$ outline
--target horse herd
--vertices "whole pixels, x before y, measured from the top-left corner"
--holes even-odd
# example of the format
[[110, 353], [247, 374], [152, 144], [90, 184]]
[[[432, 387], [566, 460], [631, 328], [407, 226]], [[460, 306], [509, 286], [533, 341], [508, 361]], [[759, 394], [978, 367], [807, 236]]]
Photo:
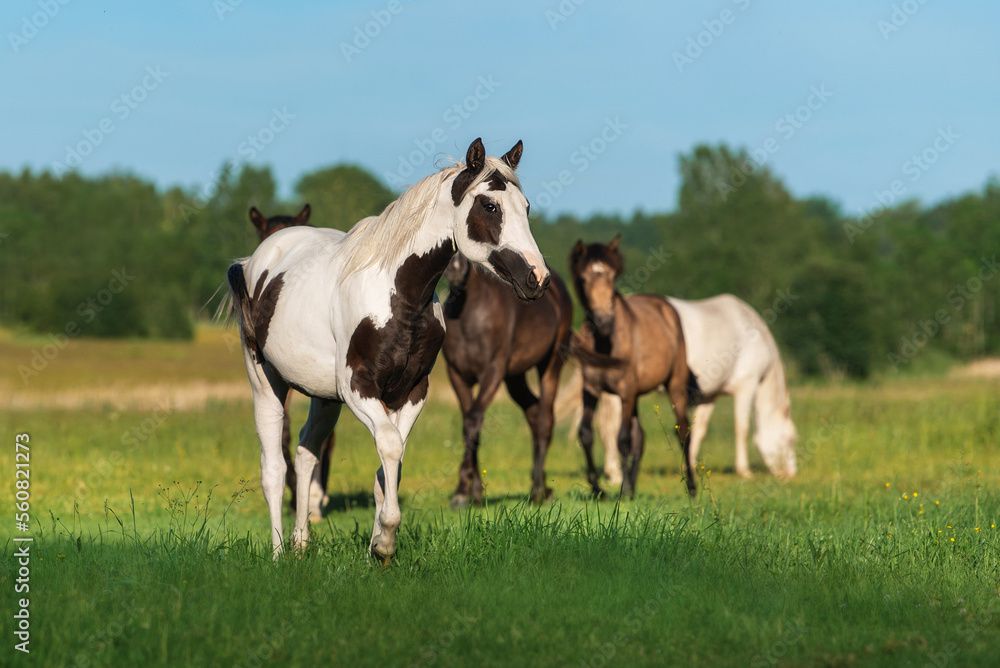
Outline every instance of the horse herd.
[[[520, 141], [501, 158], [488, 157], [479, 138], [470, 145], [463, 162], [448, 166], [412, 186], [379, 215], [363, 219], [347, 232], [310, 226], [308, 204], [298, 215], [265, 217], [253, 207], [249, 215], [262, 241], [252, 256], [235, 262], [228, 271], [232, 313], [239, 325], [261, 451], [261, 483], [270, 514], [272, 548], [276, 557], [283, 549], [282, 496], [286, 483], [291, 489], [295, 521], [291, 543], [301, 549], [309, 538], [309, 523], [321, 517], [336, 422], [344, 403], [372, 433], [381, 463], [373, 485], [376, 508], [370, 551], [385, 561], [394, 554], [400, 519], [398, 488], [408, 435], [427, 398], [428, 376], [440, 349], [462, 412], [465, 450], [452, 503], [456, 507], [483, 501], [477, 449], [485, 412], [502, 383], [525, 414], [533, 440], [532, 502], [542, 502], [551, 496], [544, 470], [561, 370], [568, 356], [576, 357], [581, 371], [583, 412], [579, 432], [593, 495], [603, 497], [592, 453], [595, 410], [602, 396], [606, 407], [595, 415], [607, 449], [605, 472], [621, 481], [623, 497], [634, 496], [644, 441], [636, 398], [658, 388], [669, 395], [683, 452], [687, 491], [695, 495], [695, 464], [716, 396], [734, 396], [737, 474], [748, 476], [747, 440], [751, 409], [755, 412], [757, 446], [768, 468], [778, 476], [795, 475], [795, 436], [781, 359], [767, 325], [751, 307], [729, 294], [694, 302], [653, 295], [621, 295], [614, 284], [625, 268], [618, 237], [606, 244], [577, 242], [569, 256], [572, 284], [587, 316], [578, 334], [572, 331], [573, 305], [565, 282], [547, 266], [528, 228], [528, 204], [515, 173], [524, 148]], [[288, 400], [291, 388], [311, 397], [309, 413], [292, 460]], [[440, 305], [434, 289], [443, 275], [451, 286], [446, 304]], [[525, 375], [533, 368], [540, 374], [538, 396], [530, 389]], [[688, 407], [700, 403], [696, 419], [689, 424]]]

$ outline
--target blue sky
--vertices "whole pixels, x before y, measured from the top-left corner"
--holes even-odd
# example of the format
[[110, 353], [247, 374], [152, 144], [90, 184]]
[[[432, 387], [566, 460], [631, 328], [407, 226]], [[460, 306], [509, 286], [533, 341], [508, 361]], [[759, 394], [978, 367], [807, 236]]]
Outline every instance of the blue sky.
[[[899, 179], [905, 196], [929, 203], [979, 188], [997, 169], [1000, 140], [1000, 3], [938, 0], [769, 2], [758, 0], [656, 3], [562, 0], [487, 2], [276, 2], [221, 0], [152, 3], [70, 0], [16, 1], [0, 5], [0, 84], [0, 170], [49, 169], [67, 161], [67, 146], [90, 149], [78, 167], [86, 175], [124, 169], [167, 185], [206, 187], [223, 160], [271, 166], [285, 196], [303, 173], [339, 162], [358, 163], [393, 185], [417, 181], [443, 156], [462, 157], [470, 141], [482, 135], [490, 153], [498, 155], [523, 138], [522, 182], [534, 210], [583, 214], [671, 211], [677, 202], [677, 156], [704, 141], [754, 149], [797, 196], [826, 194], [854, 214]], [[911, 161], [922, 154], [933, 163]]]

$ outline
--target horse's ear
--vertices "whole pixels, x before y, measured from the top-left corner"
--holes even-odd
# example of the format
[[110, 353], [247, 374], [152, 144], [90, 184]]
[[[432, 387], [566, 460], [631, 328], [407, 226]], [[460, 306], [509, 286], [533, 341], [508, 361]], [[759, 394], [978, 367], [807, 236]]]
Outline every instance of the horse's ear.
[[309, 220], [311, 213], [311, 206], [307, 203], [300, 212], [296, 215], [296, 224], [300, 226], [304, 226], [309, 224]]
[[576, 242], [570, 254], [570, 264], [573, 266], [586, 255], [587, 249], [582, 239], [581, 239]]
[[607, 246], [608, 250], [612, 252], [618, 252], [618, 250], [621, 238], [620, 232]]
[[470, 146], [467, 152], [465, 161], [467, 170], [473, 175], [478, 174], [483, 168], [485, 164], [485, 148], [481, 138], [477, 138]]
[[523, 142], [520, 139], [503, 157], [503, 159], [511, 168], [516, 170], [523, 152]]
[[255, 228], [259, 231], [265, 230], [267, 226], [267, 220], [255, 207], [251, 207], [249, 211], [249, 217]]

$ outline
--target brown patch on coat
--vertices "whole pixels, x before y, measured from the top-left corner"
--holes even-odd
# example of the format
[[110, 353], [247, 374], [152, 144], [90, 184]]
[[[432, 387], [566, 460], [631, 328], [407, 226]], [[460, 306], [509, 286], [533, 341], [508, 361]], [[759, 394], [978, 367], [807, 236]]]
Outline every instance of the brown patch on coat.
[[481, 194], [476, 196], [466, 220], [469, 238], [474, 241], [482, 243], [487, 243], [495, 246], [499, 245], [503, 222], [503, 214], [499, 206], [488, 196]]
[[262, 364], [264, 359], [263, 352], [268, 335], [269, 325], [274, 313], [279, 295], [283, 287], [283, 272], [267, 283], [268, 270], [263, 271], [258, 279], [252, 297], [249, 293], [242, 264], [236, 263], [231, 266], [227, 275], [235, 302], [238, 306], [238, 315], [245, 345], [254, 360]]
[[433, 313], [433, 305], [436, 300], [435, 288], [455, 250], [452, 240], [446, 240], [423, 255], [410, 255], [397, 270], [394, 282], [396, 289], [390, 299], [391, 316], [384, 326], [378, 328], [371, 316], [360, 321], [351, 338], [347, 353], [347, 366], [352, 369], [351, 388], [362, 397], [379, 399], [389, 410], [397, 411], [408, 402], [416, 404], [427, 396], [427, 379], [444, 339], [445, 331]]
[[509, 180], [497, 171], [494, 171], [487, 181], [490, 191], [505, 191]]

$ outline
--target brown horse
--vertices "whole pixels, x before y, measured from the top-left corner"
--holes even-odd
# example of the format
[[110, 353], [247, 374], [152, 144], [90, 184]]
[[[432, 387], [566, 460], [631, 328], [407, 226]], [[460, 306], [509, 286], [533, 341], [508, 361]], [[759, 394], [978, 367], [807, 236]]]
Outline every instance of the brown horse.
[[[533, 438], [532, 502], [541, 503], [553, 492], [545, 483], [544, 464], [553, 428], [553, 408], [566, 347], [572, 329], [572, 303], [565, 285], [556, 272], [551, 272], [551, 282], [543, 297], [530, 303], [517, 299], [509, 288], [486, 275], [458, 252], [444, 273], [452, 289], [445, 306], [446, 332], [443, 348], [450, 380], [460, 403], [463, 416], [464, 457], [460, 467], [458, 483], [452, 502], [453, 507], [465, 507], [471, 494], [475, 504], [481, 504], [483, 489], [478, 460], [479, 438], [485, 412], [503, 380], [510, 395], [525, 413]], [[540, 380], [540, 396], [536, 397], [528, 387], [525, 375], [532, 368], [537, 368]], [[478, 393], [473, 398], [473, 386], [478, 385]]]
[[654, 295], [623, 296], [616, 290], [615, 281], [624, 269], [624, 259], [618, 248], [620, 236], [607, 245], [598, 243], [587, 245], [578, 240], [569, 258], [575, 288], [586, 313], [586, 319], [571, 348], [580, 361], [583, 380], [583, 416], [579, 431], [579, 437], [587, 459], [589, 481], [596, 496], [602, 496], [592, 454], [593, 436], [592, 423], [598, 398], [603, 391], [614, 394], [622, 399], [621, 423], [617, 440], [623, 470], [622, 497], [634, 497], [640, 461], [644, 446], [644, 433], [638, 418], [637, 397], [658, 388], [665, 389], [671, 400], [677, 423], [676, 430], [683, 450], [687, 488], [690, 495], [695, 495], [694, 465], [689, 452], [690, 437], [687, 413], [690, 393], [698, 387], [687, 365], [685, 341], [677, 312], [665, 298]]
[[[322, 518], [322, 508], [329, 500], [326, 492], [331, 456], [335, 443], [335, 433], [331, 433], [328, 439], [322, 444], [320, 464], [316, 469], [310, 495], [310, 521], [319, 522]], [[258, 233], [260, 243], [273, 234], [289, 227], [310, 226], [309, 219], [311, 212], [311, 207], [307, 203], [296, 216], [277, 215], [266, 218], [255, 207], [251, 207], [249, 214], [250, 219]], [[293, 393], [289, 392], [284, 405], [283, 427], [281, 444], [286, 467], [286, 483], [291, 491], [290, 507], [294, 511], [296, 507], [296, 475], [290, 452], [291, 432], [290, 407]]]

